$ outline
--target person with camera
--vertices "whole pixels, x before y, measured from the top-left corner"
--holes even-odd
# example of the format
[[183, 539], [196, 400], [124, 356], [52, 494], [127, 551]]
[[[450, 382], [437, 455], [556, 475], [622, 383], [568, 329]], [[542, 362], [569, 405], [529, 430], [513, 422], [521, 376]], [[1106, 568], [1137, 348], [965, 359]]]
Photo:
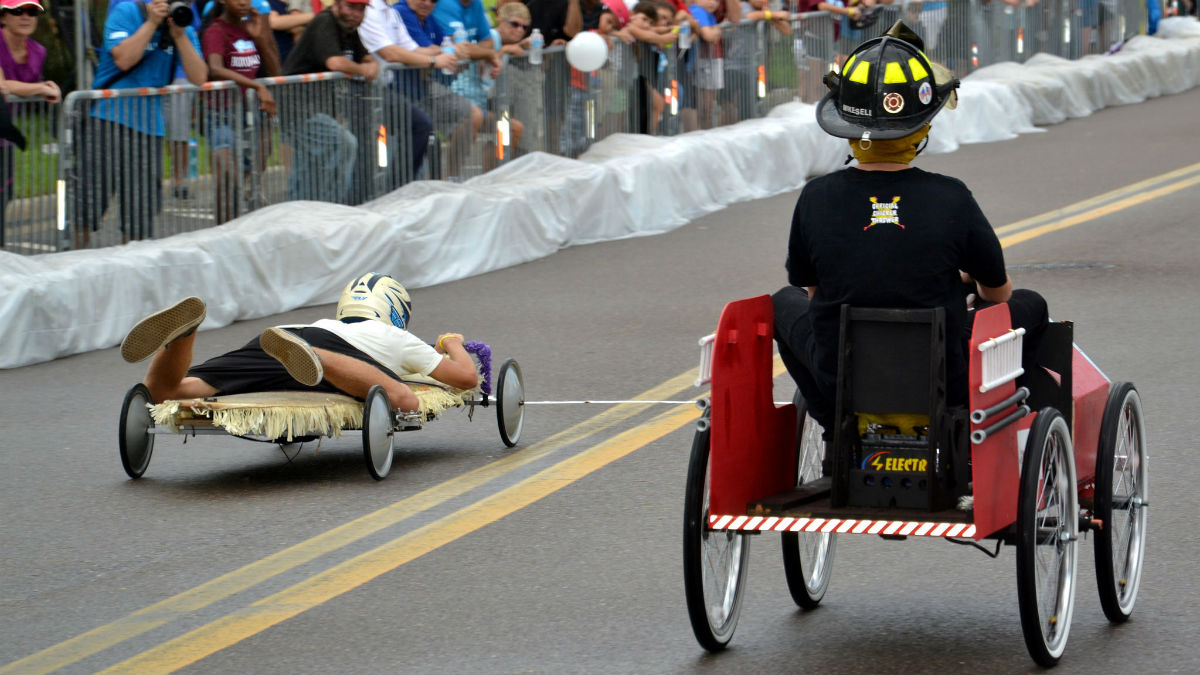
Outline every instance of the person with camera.
[[[76, 248], [88, 246], [90, 233], [97, 230], [113, 191], [117, 189], [123, 241], [151, 237], [153, 217], [162, 210], [163, 142], [165, 131], [161, 94], [103, 99], [93, 104], [89, 114], [77, 122], [78, 153], [77, 186], [75, 204]], [[186, 0], [137, 0], [116, 5], [107, 17], [93, 89], [122, 89], [166, 86], [172, 83], [177, 65], [181, 65], [189, 83], [200, 86], [208, 79], [208, 68], [200, 54], [199, 40], [191, 26], [194, 14]]]

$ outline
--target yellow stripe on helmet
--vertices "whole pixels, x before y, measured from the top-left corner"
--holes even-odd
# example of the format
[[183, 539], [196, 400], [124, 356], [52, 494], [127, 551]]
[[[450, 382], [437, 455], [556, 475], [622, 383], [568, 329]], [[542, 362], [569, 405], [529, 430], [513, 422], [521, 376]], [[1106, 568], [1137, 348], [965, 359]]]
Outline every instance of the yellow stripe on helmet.
[[870, 66], [869, 62], [864, 61], [858, 63], [855, 67], [853, 72], [848, 79], [849, 81], [866, 85], [868, 81]]
[[908, 82], [900, 63], [896, 62], [890, 62], [885, 65], [884, 84], [895, 84]]
[[929, 74], [916, 57], [910, 57], [908, 64], [914, 82], [927, 78]]

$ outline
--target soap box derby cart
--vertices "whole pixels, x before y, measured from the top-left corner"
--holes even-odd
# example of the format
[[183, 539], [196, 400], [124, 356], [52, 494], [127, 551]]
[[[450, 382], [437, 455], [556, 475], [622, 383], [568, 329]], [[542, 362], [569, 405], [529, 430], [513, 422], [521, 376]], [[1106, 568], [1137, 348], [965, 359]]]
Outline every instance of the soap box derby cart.
[[202, 435], [226, 435], [278, 444], [286, 453], [297, 451], [303, 443], [350, 433], [360, 433], [366, 467], [373, 478], [381, 481], [391, 471], [395, 433], [419, 430], [451, 408], [466, 408], [472, 417], [476, 407], [494, 407], [501, 440], [508, 448], [517, 445], [523, 428], [525, 401], [523, 376], [517, 360], [509, 358], [500, 366], [493, 394], [490, 347], [482, 343], [466, 343], [480, 372], [480, 382], [474, 389], [458, 390], [427, 377], [409, 376], [401, 379], [414, 391], [419, 403], [419, 411], [393, 410], [383, 385], [373, 385], [362, 402], [340, 393], [295, 391], [267, 392], [154, 402], [144, 384], [134, 385], [125, 396], [120, 415], [118, 437], [121, 462], [129, 478], [141, 478], [149, 464], [157, 435], [197, 436]]

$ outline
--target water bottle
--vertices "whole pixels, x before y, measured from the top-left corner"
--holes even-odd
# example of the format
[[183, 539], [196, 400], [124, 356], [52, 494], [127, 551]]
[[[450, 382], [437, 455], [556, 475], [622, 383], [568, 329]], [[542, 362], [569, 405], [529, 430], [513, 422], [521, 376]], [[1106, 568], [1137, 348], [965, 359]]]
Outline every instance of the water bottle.
[[198, 174], [198, 141], [194, 138], [190, 138], [188, 142], [188, 169], [187, 174], [189, 178], [196, 178]]
[[[441, 49], [444, 54], [455, 54], [455, 49], [451, 36], [445, 36], [442, 42]], [[449, 76], [454, 75], [455, 71], [453, 68], [442, 68], [442, 73]]]
[[[482, 65], [482, 85], [486, 96], [490, 97], [494, 84], [494, 80], [491, 73], [492, 67], [488, 62]], [[499, 51], [502, 45], [501, 37], [496, 29], [491, 29], [491, 38], [494, 50]]]
[[679, 38], [678, 37], [680, 51], [686, 51], [690, 47], [692, 39], [689, 23], [685, 21], [680, 27]]
[[449, 24], [452, 30], [453, 40], [454, 44], [458, 44], [468, 42], [469, 36], [464, 26], [461, 22], [455, 21]]
[[806, 48], [803, 39], [799, 34], [798, 30], [793, 40], [793, 55], [796, 68], [807, 70], [808, 68]]
[[538, 65], [542, 63], [543, 57], [542, 51], [544, 44], [544, 39], [539, 28], [533, 28], [530, 37], [530, 48], [528, 57], [530, 65]]

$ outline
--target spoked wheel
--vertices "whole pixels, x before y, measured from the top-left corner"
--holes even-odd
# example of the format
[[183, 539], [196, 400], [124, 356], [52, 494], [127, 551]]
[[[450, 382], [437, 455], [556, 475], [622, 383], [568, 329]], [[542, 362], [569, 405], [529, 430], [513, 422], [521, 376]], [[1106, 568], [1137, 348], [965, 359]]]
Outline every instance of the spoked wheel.
[[709, 452], [709, 430], [696, 431], [693, 443], [686, 485], [683, 544], [683, 562], [686, 601], [690, 620], [696, 638], [705, 649], [716, 652], [725, 649], [735, 630], [744, 593], [749, 551], [748, 536], [734, 532], [708, 530], [710, 473]]
[[1094, 516], [1103, 523], [1095, 538], [1095, 558], [1100, 600], [1105, 615], [1112, 623], [1125, 622], [1132, 613], [1140, 585], [1145, 551], [1148, 508], [1148, 474], [1146, 445], [1140, 396], [1132, 384], [1123, 382], [1113, 384], [1106, 406], [1099, 436]]
[[[784, 569], [789, 591], [796, 604], [806, 610], [815, 609], [823, 598], [830, 580], [836, 547], [836, 535], [831, 533], [811, 533], [783, 532], [782, 539]], [[822, 437], [822, 426], [807, 414], [807, 406], [798, 392], [794, 400], [798, 414], [797, 457], [797, 486], [819, 479], [822, 475], [822, 462], [825, 456], [825, 443]]]
[[363, 448], [368, 470], [374, 479], [381, 480], [387, 476], [391, 469], [393, 458], [393, 413], [387, 393], [383, 386], [375, 385], [369, 390], [364, 402], [362, 429]]
[[522, 431], [525, 408], [525, 395], [522, 372], [516, 360], [509, 358], [500, 367], [496, 388], [497, 396], [496, 400], [497, 420], [501, 439], [507, 447], [514, 447], [518, 442]]
[[123, 468], [129, 477], [135, 479], [142, 476], [149, 464], [153, 452], [154, 435], [148, 432], [154, 423], [147, 405], [152, 403], [149, 389], [140, 383], [133, 386], [125, 396], [120, 415], [119, 434], [119, 450]]
[[1065, 649], [1073, 612], [1076, 583], [1079, 516], [1075, 467], [1070, 433], [1061, 414], [1053, 408], [1043, 408], [1034, 420], [1025, 448], [1018, 499], [1017, 530], [1017, 568], [1018, 598], [1023, 633], [1027, 649], [1036, 662], [1044, 667], [1055, 666]]

